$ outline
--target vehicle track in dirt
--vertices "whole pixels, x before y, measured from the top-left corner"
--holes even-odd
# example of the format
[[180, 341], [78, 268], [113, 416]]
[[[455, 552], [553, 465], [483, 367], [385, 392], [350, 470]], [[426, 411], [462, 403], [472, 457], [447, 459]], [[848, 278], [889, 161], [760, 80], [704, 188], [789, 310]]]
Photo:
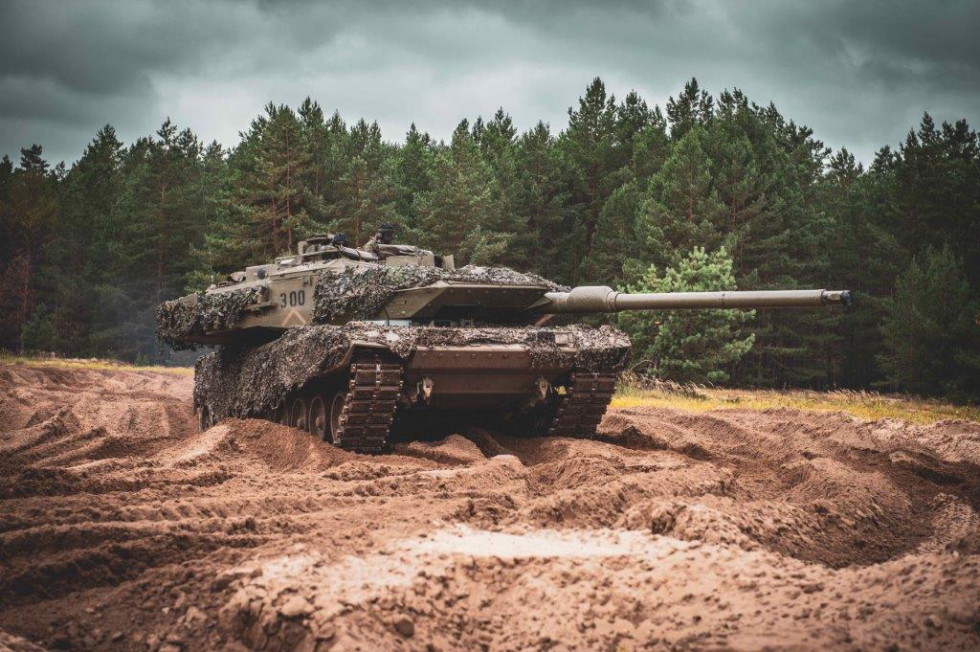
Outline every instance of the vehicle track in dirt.
[[191, 377], [159, 373], [3, 366], [0, 374], [0, 647], [27, 643], [66, 649], [195, 649], [224, 646], [271, 649], [456, 647], [597, 649], [798, 646], [849, 648], [978, 648], [980, 639], [980, 424], [953, 420], [920, 427], [896, 421], [865, 422], [840, 413], [729, 410], [700, 413], [648, 408], [610, 410], [594, 441], [557, 437], [521, 439], [478, 428], [439, 440], [398, 442], [382, 455], [350, 454], [289, 428], [258, 420], [228, 420], [200, 434], [190, 406]]

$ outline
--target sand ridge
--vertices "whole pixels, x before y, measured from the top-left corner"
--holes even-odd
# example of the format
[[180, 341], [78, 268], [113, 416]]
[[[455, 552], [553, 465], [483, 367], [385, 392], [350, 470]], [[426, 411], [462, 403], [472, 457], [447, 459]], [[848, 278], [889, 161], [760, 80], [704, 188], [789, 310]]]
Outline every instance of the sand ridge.
[[454, 649], [672, 649], [790, 647], [845, 649], [977, 649], [980, 637], [980, 424], [953, 420], [920, 427], [896, 421], [865, 422], [843, 414], [734, 410], [695, 414], [668, 409], [634, 408], [609, 411], [595, 440], [513, 438], [481, 428], [435, 440], [397, 442], [383, 456], [350, 454], [289, 428], [255, 420], [227, 420], [200, 434], [190, 407], [191, 378], [145, 372], [42, 369], [0, 366], [0, 647], [33, 644], [56, 649]]

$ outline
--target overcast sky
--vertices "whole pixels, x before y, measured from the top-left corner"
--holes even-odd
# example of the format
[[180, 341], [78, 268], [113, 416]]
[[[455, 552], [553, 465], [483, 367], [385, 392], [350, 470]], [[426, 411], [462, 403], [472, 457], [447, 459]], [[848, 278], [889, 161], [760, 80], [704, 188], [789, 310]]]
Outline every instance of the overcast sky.
[[148, 0], [88, 1], [0, 0], [0, 152], [18, 161], [20, 147], [41, 142], [50, 161], [75, 161], [101, 125], [112, 123], [125, 143], [156, 130], [165, 117], [229, 148], [268, 101], [296, 105], [308, 95], [348, 119], [378, 120], [387, 139], [400, 141], [412, 121], [438, 138], [447, 138], [461, 117], [488, 116], [501, 105], [523, 130], [544, 119], [556, 132], [567, 125], [567, 111], [596, 75], [619, 97], [634, 88], [651, 104], [662, 104], [694, 76], [712, 93], [738, 86], [756, 103], [774, 102], [785, 116], [813, 128], [817, 137], [834, 148], [846, 146], [867, 162], [881, 145], [898, 143], [926, 109], [939, 121], [965, 117], [975, 129], [980, 120], [980, 0], [707, 0], [484, 2], [371, 2]]

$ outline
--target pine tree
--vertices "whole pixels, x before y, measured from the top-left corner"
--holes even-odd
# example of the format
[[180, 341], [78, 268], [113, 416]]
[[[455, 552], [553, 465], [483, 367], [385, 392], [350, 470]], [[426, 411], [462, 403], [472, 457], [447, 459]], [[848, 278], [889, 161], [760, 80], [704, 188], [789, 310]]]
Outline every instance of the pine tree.
[[633, 160], [635, 151], [634, 146], [636, 139], [652, 124], [657, 120], [660, 111], [652, 112], [646, 103], [636, 91], [631, 91], [617, 107], [615, 115], [615, 134], [616, 168], [623, 168]]
[[231, 220], [228, 214], [235, 191], [229, 184], [229, 168], [225, 152], [218, 142], [213, 141], [205, 147], [200, 159], [199, 177], [201, 204], [200, 219], [203, 235], [198, 242], [192, 242], [190, 248], [191, 268], [185, 278], [185, 292], [197, 292], [215, 282], [219, 273], [232, 271], [237, 264], [226, 255], [227, 250], [238, 250], [225, 240]]
[[890, 384], [905, 390], [923, 394], [946, 394], [961, 398], [980, 399], [980, 334], [974, 321], [980, 307], [973, 298], [961, 262], [948, 246], [940, 250], [929, 248], [920, 256], [915, 257], [908, 269], [900, 275], [896, 283], [894, 297], [881, 325], [881, 332], [886, 350], [880, 359]]
[[612, 175], [621, 182], [604, 203], [601, 211], [591, 254], [584, 260], [581, 269], [581, 279], [585, 282], [599, 282], [612, 285], [624, 282], [627, 276], [645, 269], [652, 257], [645, 242], [646, 234], [638, 232], [639, 218], [644, 200], [644, 192], [652, 175], [661, 168], [667, 156], [668, 144], [666, 133], [666, 122], [658, 109], [651, 111], [636, 92], [631, 92], [617, 109], [616, 136], [616, 147], [619, 153], [618, 168]]
[[336, 160], [337, 156], [336, 135], [326, 123], [323, 111], [319, 104], [307, 96], [301, 104], [297, 112], [301, 125], [301, 134], [304, 149], [309, 158], [304, 175], [301, 180], [301, 202], [305, 206], [310, 219], [323, 224], [327, 219], [327, 204], [325, 196], [331, 183], [335, 183], [338, 176]]
[[389, 155], [389, 148], [383, 143], [377, 123], [367, 124], [363, 119], [351, 127], [347, 142], [346, 163], [336, 189], [336, 202], [328, 209], [331, 216], [330, 231], [346, 233], [358, 246], [371, 237], [381, 222], [398, 222], [395, 206], [396, 190], [393, 181], [395, 162], [393, 156]]
[[431, 189], [431, 173], [434, 157], [434, 146], [428, 133], [420, 133], [413, 122], [406, 136], [405, 143], [397, 153], [394, 172], [395, 198], [395, 209], [402, 219], [406, 228], [405, 235], [410, 237], [418, 233], [419, 219], [417, 214], [416, 199]]
[[[755, 210], [742, 214], [732, 249], [736, 266], [736, 277], [741, 287], [755, 289], [824, 287], [829, 273], [829, 251], [833, 245], [834, 216], [821, 209], [820, 182], [828, 151], [821, 142], [813, 139], [811, 129], [785, 120], [774, 106], [760, 107], [753, 104], [750, 109], [755, 118], [744, 123], [753, 149], [753, 165], [766, 190], [763, 200], [755, 204]], [[828, 323], [834, 316], [813, 311], [777, 311], [762, 311], [754, 326], [756, 345], [738, 369], [739, 380], [753, 384], [776, 386], [825, 386], [833, 380], [827, 352], [840, 349], [840, 335]]]
[[636, 183], [641, 187], [645, 187], [648, 181], [662, 166], [669, 154], [670, 140], [667, 133], [667, 122], [659, 107], [655, 107], [650, 113], [646, 125], [639, 131], [633, 135], [631, 143], [632, 158], [629, 162], [629, 179]]
[[316, 229], [304, 207], [303, 178], [309, 178], [310, 155], [300, 120], [288, 106], [269, 103], [265, 109], [265, 114], [253, 120], [240, 145], [230, 158], [234, 195], [231, 203], [232, 221], [223, 240], [235, 247], [227, 252], [239, 262], [267, 260], [292, 250], [301, 237]]
[[677, 98], [669, 98], [666, 107], [667, 116], [671, 124], [671, 135], [674, 140], [682, 138], [685, 134], [696, 126], [706, 127], [712, 119], [714, 111], [714, 100], [706, 91], [701, 89], [695, 77], [686, 83], [682, 92]]
[[617, 169], [616, 134], [616, 120], [617, 108], [614, 96], [607, 95], [604, 83], [599, 78], [595, 78], [579, 101], [577, 110], [569, 109], [569, 125], [559, 141], [564, 156], [570, 164], [572, 179], [572, 192], [569, 203], [569, 209], [575, 217], [575, 229], [570, 233], [567, 254], [573, 260], [587, 260], [591, 254], [604, 202], [617, 185], [611, 173]]
[[917, 131], [910, 131], [891, 166], [895, 176], [891, 217], [901, 224], [899, 235], [909, 257], [922, 252], [929, 246], [940, 248], [948, 244], [965, 263], [966, 272], [974, 288], [980, 287], [980, 238], [976, 237], [977, 225], [980, 220], [980, 157], [977, 134], [962, 120], [952, 125], [945, 123], [938, 128], [931, 116], [925, 113]]
[[584, 282], [614, 285], [624, 282], [629, 271], [636, 265], [642, 265], [649, 260], [636, 229], [637, 219], [642, 200], [642, 193], [634, 183], [628, 183], [615, 190], [604, 204], [600, 215], [595, 242], [591, 255], [581, 265], [581, 277]]
[[38, 144], [34, 144], [30, 147], [20, 149], [21, 156], [19, 170], [26, 173], [35, 174], [42, 178], [50, 172], [50, 166], [46, 159], [44, 159], [42, 146]]
[[760, 220], [771, 222], [780, 218], [774, 215], [773, 192], [778, 182], [778, 170], [784, 167], [776, 152], [778, 148], [767, 129], [742, 93], [737, 89], [732, 92], [726, 91], [721, 94], [711, 125], [710, 133], [704, 140], [704, 148], [711, 153], [712, 169], [719, 201], [725, 205], [725, 221], [715, 225], [727, 235], [735, 265], [739, 265], [741, 246], [749, 236], [755, 222]]
[[116, 231], [110, 217], [121, 190], [120, 167], [124, 148], [111, 125], [105, 125], [88, 145], [80, 158], [72, 167], [69, 178], [66, 183], [64, 209], [59, 217], [57, 239], [57, 246], [73, 275], [82, 275], [97, 257], [99, 251], [93, 251], [92, 247], [109, 238]]
[[454, 131], [450, 146], [441, 150], [436, 157], [432, 175], [432, 189], [418, 197], [417, 206], [421, 231], [424, 237], [423, 243], [440, 253], [455, 255], [460, 263], [488, 264], [503, 254], [515, 233], [497, 230], [500, 220], [500, 207], [492, 173], [470, 131], [468, 121], [463, 120]]
[[578, 264], [564, 250], [567, 241], [566, 234], [572, 230], [570, 212], [566, 209], [570, 192], [568, 162], [562, 158], [555, 145], [555, 140], [546, 124], [539, 122], [534, 128], [519, 137], [518, 142], [517, 164], [518, 194], [515, 211], [526, 220], [526, 228], [515, 236], [515, 248], [526, 253], [525, 263], [528, 268], [564, 282], [571, 282]]
[[23, 352], [42, 353], [56, 352], [62, 347], [62, 343], [54, 326], [47, 308], [43, 304], [32, 313], [29, 320], [24, 324], [21, 334], [20, 347]]
[[875, 359], [882, 353], [881, 339], [877, 327], [882, 317], [884, 297], [889, 295], [897, 273], [904, 261], [903, 252], [894, 235], [888, 232], [875, 205], [875, 177], [865, 172], [863, 168], [845, 148], [830, 159], [827, 171], [821, 183], [821, 205], [823, 210], [834, 217], [834, 245], [829, 250], [829, 268], [824, 283], [834, 287], [844, 287], [853, 291], [858, 299], [853, 307], [842, 314], [823, 315], [827, 328], [840, 332], [840, 355], [830, 356], [832, 380], [837, 384], [866, 387], [879, 376]]
[[16, 267], [14, 261], [18, 252], [17, 234], [19, 229], [16, 216], [10, 209], [11, 196], [14, 179], [14, 164], [6, 154], [0, 158], [0, 348], [12, 350], [20, 345], [20, 330], [22, 326], [18, 309], [19, 297], [18, 290], [20, 286]]
[[108, 250], [106, 260], [107, 279], [95, 288], [98, 311], [94, 318], [92, 338], [96, 347], [130, 359], [161, 360], [166, 353], [154, 336], [155, 307], [163, 301], [180, 295], [195, 263], [191, 249], [201, 244], [206, 221], [200, 174], [201, 143], [189, 129], [179, 130], [168, 118], [156, 133], [156, 138], [141, 138], [126, 152], [123, 164], [124, 184], [113, 221], [118, 231]]
[[511, 234], [507, 239], [506, 247], [492, 261], [498, 264], [516, 266], [524, 265], [530, 256], [530, 250], [538, 244], [526, 237], [530, 217], [522, 210], [521, 201], [523, 187], [519, 157], [520, 153], [517, 141], [517, 131], [510, 116], [501, 107], [489, 122], [479, 121], [479, 126], [474, 126], [473, 137], [478, 144], [484, 160], [488, 165], [495, 182], [492, 186], [493, 200], [496, 209], [493, 221], [483, 225], [485, 230]]
[[4, 231], [10, 236], [10, 260], [0, 262], [0, 270], [4, 271], [0, 300], [0, 307], [6, 315], [5, 334], [6, 344], [12, 348], [19, 347], [20, 332], [33, 314], [37, 306], [38, 272], [42, 265], [42, 257], [58, 212], [58, 179], [43, 156], [42, 146], [36, 145], [21, 150], [20, 166], [15, 170], [9, 171], [9, 161], [4, 161], [5, 203], [0, 207], [3, 217]]
[[79, 353], [85, 350], [97, 304], [92, 288], [111, 281], [110, 272], [106, 267], [107, 252], [119, 234], [119, 228], [114, 222], [113, 215], [121, 196], [123, 185], [121, 170], [123, 146], [111, 124], [101, 128], [86, 148], [82, 156], [73, 166], [62, 188], [62, 199], [53, 239], [49, 246], [46, 276], [57, 276], [58, 281], [48, 282], [56, 299], [51, 319], [57, 330], [62, 349]]
[[719, 224], [724, 221], [725, 210], [715, 191], [708, 158], [702, 143], [706, 136], [703, 128], [696, 126], [672, 144], [669, 155], [662, 167], [651, 179], [639, 210], [636, 228], [637, 235], [654, 264], [662, 266], [676, 263], [681, 258], [678, 252], [689, 251], [699, 246], [713, 252], [722, 242]]

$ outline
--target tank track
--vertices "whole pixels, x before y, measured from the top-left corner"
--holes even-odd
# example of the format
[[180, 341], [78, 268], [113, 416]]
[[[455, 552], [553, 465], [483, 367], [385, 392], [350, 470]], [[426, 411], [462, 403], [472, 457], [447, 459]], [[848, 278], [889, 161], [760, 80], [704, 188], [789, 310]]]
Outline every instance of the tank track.
[[[343, 407], [340, 414], [338, 435], [334, 443], [345, 450], [366, 453], [381, 452], [386, 445], [403, 385], [403, 367], [401, 363], [376, 355], [356, 358], [349, 368]], [[534, 425], [526, 423], [517, 431], [535, 436], [556, 436], [587, 439], [593, 437], [613, 397], [619, 373], [610, 371], [590, 372], [570, 372], [563, 393], [557, 394], [557, 400], [535, 418], [540, 420]], [[282, 422], [282, 414], [270, 420]]]
[[600, 422], [612, 399], [619, 374], [610, 372], [573, 372], [566, 388], [566, 393], [560, 396], [554, 419], [547, 431], [547, 436], [561, 436], [579, 438], [589, 438], [593, 437]]
[[352, 364], [344, 406], [340, 416], [340, 426], [337, 445], [346, 450], [361, 452], [376, 452], [382, 450], [385, 445], [395, 413], [396, 404], [402, 385], [402, 365], [378, 359], [361, 359]]

